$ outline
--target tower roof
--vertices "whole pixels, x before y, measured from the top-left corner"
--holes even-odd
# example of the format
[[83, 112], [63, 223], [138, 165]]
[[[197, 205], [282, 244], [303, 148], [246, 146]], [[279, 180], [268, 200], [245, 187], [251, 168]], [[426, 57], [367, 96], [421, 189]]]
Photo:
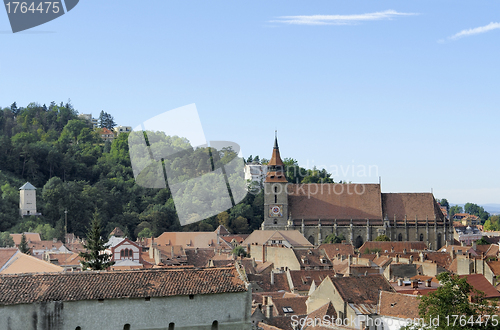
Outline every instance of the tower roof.
[[36, 190], [36, 189], [31, 183], [27, 182], [23, 185], [23, 186], [18, 189], [21, 190]]
[[277, 135], [275, 135], [275, 139], [274, 144], [273, 151], [271, 159], [268, 164], [268, 171], [265, 182], [269, 183], [272, 182], [286, 183], [287, 181], [284, 170], [284, 165], [281, 159], [277, 139]]

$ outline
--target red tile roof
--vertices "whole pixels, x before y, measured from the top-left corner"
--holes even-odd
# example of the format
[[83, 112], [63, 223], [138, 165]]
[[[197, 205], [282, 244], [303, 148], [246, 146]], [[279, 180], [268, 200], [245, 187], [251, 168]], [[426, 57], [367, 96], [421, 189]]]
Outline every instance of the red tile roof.
[[380, 315], [399, 318], [408, 318], [415, 319], [419, 317], [418, 308], [420, 301], [416, 296], [412, 296], [404, 294], [389, 292], [385, 291], [381, 291], [380, 294], [379, 307], [378, 314]]
[[390, 221], [394, 221], [395, 215], [397, 219], [405, 219], [406, 215], [408, 223], [414, 223], [416, 218], [424, 223], [427, 218], [431, 225], [434, 221], [434, 217], [436, 216], [438, 222], [443, 222], [444, 216], [439, 206], [435, 200], [432, 193], [382, 193], [383, 211], [384, 217], [387, 216]]
[[396, 292], [388, 281], [387, 281], [383, 275], [377, 274], [378, 275], [347, 277], [330, 277], [338, 292], [345, 302], [357, 304], [371, 304], [375, 305], [378, 303], [379, 295], [379, 290], [392, 292]]
[[0, 270], [18, 251], [18, 249], [16, 248], [0, 248]]
[[160, 297], [187, 295], [225, 293], [230, 292], [243, 292], [247, 290], [245, 284], [239, 277], [235, 268], [214, 268], [212, 269], [178, 269], [174, 270], [164, 269], [111, 272], [75, 272], [52, 274], [5, 275], [0, 277], [0, 305], [27, 304], [48, 301], [70, 301], [104, 299]]
[[403, 250], [406, 250], [407, 252], [411, 252], [411, 250], [415, 250], [420, 251], [427, 250], [426, 242], [416, 241], [368, 241], [363, 244], [358, 250], [363, 252], [367, 249], [371, 250], [378, 249], [382, 252], [392, 252], [403, 253]]
[[500, 276], [500, 261], [487, 261], [487, 264], [490, 268], [494, 275]]
[[313, 325], [315, 324], [314, 320], [319, 319], [323, 321], [327, 324], [331, 322], [337, 318], [337, 313], [332, 303], [330, 301], [324, 305], [313, 311], [307, 315], [307, 319], [311, 319], [313, 321], [307, 322], [306, 320], [304, 330], [311, 329], [331, 329], [325, 326], [321, 326], [324, 322], [317, 322], [316, 326]]
[[[272, 302], [277, 312], [278, 313], [274, 315], [303, 315], [307, 314], [307, 310], [306, 301], [309, 298], [306, 296], [297, 296], [299, 297], [276, 298], [272, 298]], [[290, 312], [284, 312], [284, 307], [290, 308], [293, 310]]]
[[319, 246], [319, 249], [323, 249], [327, 255], [330, 260], [334, 258], [339, 254], [345, 256], [351, 255], [354, 256], [355, 254], [353, 245], [349, 244], [345, 244], [340, 243], [336, 244], [323, 244]]
[[310, 287], [314, 281], [316, 286], [320, 285], [321, 283], [326, 277], [335, 275], [335, 270], [289, 270], [290, 278], [294, 289], [300, 291], [309, 291]]
[[481, 291], [485, 293], [485, 298], [500, 298], [500, 292], [497, 291], [494, 286], [492, 286], [490, 282], [481, 274], [472, 274], [468, 275], [461, 275], [460, 278], [466, 277], [467, 278], [467, 282], [471, 285], [477, 290]]
[[[361, 220], [366, 222], [366, 219], [382, 220], [382, 209], [380, 185], [376, 184], [296, 184], [288, 186], [288, 193], [289, 209], [293, 219], [316, 219]], [[357, 191], [362, 193], [354, 193]]]

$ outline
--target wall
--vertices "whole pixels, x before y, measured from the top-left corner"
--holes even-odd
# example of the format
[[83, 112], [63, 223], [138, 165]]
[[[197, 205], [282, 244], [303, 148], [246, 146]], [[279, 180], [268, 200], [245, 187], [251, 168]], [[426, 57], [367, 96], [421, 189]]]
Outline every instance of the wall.
[[220, 330], [231, 330], [236, 329], [251, 330], [250, 314], [251, 310], [251, 292], [247, 292], [206, 295], [195, 295], [192, 300], [187, 296], [179, 296], [160, 298], [151, 298], [149, 302], [144, 299], [121, 299], [105, 300], [101, 302], [94, 300], [70, 302], [53, 302], [6, 306], [0, 307], [0, 330], [73, 330], [80, 326], [82, 330], [104, 329], [109, 330], [123, 330], [125, 324], [130, 324], [130, 329], [168, 329], [170, 321], [175, 323], [175, 329], [210, 330], [213, 321], [218, 320]]
[[281, 268], [285, 269], [286, 267], [291, 270], [300, 270], [300, 264], [295, 254], [291, 248], [272, 246], [250, 245], [250, 253], [253, 258], [257, 261], [263, 261], [263, 246], [265, 249], [265, 260], [273, 263], [275, 268], [279, 269]]

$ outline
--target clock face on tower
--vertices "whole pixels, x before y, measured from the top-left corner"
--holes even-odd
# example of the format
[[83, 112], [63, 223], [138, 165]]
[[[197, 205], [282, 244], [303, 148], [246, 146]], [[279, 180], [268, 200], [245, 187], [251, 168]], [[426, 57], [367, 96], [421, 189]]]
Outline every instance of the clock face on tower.
[[269, 205], [269, 217], [282, 217], [283, 215], [283, 205], [279, 204]]

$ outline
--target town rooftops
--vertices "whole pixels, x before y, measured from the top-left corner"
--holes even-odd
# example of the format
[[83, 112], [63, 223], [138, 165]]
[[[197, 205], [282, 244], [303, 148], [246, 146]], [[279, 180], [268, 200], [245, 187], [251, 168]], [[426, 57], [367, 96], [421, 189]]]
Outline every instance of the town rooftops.
[[36, 274], [10, 275], [0, 276], [0, 305], [29, 304], [37, 302], [58, 301], [75, 301], [86, 300], [159, 297], [243, 292], [247, 291], [245, 283], [241, 280], [236, 269], [232, 268], [189, 269], [183, 268], [173, 270], [167, 269], [138, 270], [110, 272], [72, 272], [56, 274]]
[[[26, 232], [24, 233], [27, 242], [32, 242], [41, 241], [41, 238], [39, 233], [32, 233]], [[22, 238], [22, 234], [10, 234], [16, 246], [20, 244]]]

